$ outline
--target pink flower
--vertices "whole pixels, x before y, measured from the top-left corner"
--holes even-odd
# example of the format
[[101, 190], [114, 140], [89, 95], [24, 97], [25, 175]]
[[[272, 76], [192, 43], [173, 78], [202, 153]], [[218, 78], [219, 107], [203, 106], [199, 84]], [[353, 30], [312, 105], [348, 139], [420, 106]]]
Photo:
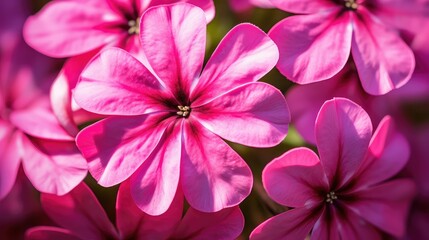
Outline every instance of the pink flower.
[[[21, 162], [26, 175], [37, 190], [55, 194], [64, 194], [69, 191], [81, 181], [87, 175], [87, 164], [75, 145], [74, 138], [63, 129], [52, 112], [47, 92], [47, 88], [51, 79], [51, 61], [29, 48], [20, 37], [22, 26], [16, 23], [23, 22], [24, 15], [15, 14], [11, 20], [16, 29], [1, 29], [0, 34], [1, 39], [6, 41], [0, 42], [0, 152], [0, 199], [4, 198], [11, 190], [15, 182]], [[8, 1], [6, 9], [13, 8], [19, 8], [20, 1], [14, 1], [11, 5]]]
[[141, 50], [138, 34], [141, 15], [149, 8], [153, 6], [178, 2], [188, 2], [200, 7], [205, 10], [207, 21], [213, 19], [215, 11], [212, 0], [91, 0], [65, 0], [63, 1], [53, 1], [49, 3], [36, 15], [29, 17], [24, 28], [24, 36], [28, 44], [41, 53], [53, 57], [73, 57], [68, 60], [59, 74], [52, 87], [51, 96], [52, 107], [60, 122], [70, 134], [75, 135], [78, 131], [77, 126], [80, 122], [100, 117], [93, 114], [88, 114], [73, 103], [71, 92], [74, 88], [83, 69], [90, 59], [104, 47], [113, 46], [123, 48], [145, 62], [145, 57]]
[[273, 68], [278, 58], [278, 48], [264, 32], [250, 24], [241, 24], [230, 31], [220, 43], [200, 75], [204, 59], [206, 26], [204, 12], [188, 3], [151, 8], [143, 15], [141, 23], [141, 37], [142, 47], [156, 75], [152, 74], [143, 64], [123, 50], [114, 48], [103, 51], [93, 59], [83, 72], [74, 94], [76, 102], [86, 110], [99, 114], [113, 115], [81, 131], [77, 138], [78, 147], [88, 160], [91, 174], [103, 186], [112, 186], [130, 178], [133, 197], [140, 208], [151, 215], [159, 215], [167, 210], [177, 192], [183, 190], [184, 195], [192, 207], [202, 212], [212, 212], [239, 204], [250, 192], [252, 184], [252, 175], [247, 163], [220, 138], [250, 146], [267, 147], [280, 143], [286, 135], [290, 118], [286, 102], [280, 91], [268, 84], [255, 82]]
[[300, 84], [305, 84], [325, 80], [334, 76], [344, 67], [349, 58], [351, 53], [359, 74], [362, 85], [366, 92], [373, 95], [382, 95], [407, 83], [410, 78], [415, 66], [413, 52], [401, 38], [398, 30], [403, 29], [403, 23], [407, 22], [410, 26], [422, 24], [429, 11], [428, 6], [421, 2], [402, 0], [388, 1], [372, 0], [272, 0], [273, 4], [282, 10], [295, 13], [306, 14], [286, 18], [272, 28], [269, 35], [278, 45], [280, 52], [280, 58], [277, 66], [281, 73], [291, 80]]
[[91, 191], [85, 184], [81, 184], [68, 194], [64, 196], [59, 196], [47, 194], [42, 194], [41, 199], [42, 206], [51, 219], [61, 227], [43, 226], [35, 227], [28, 230], [26, 234], [26, 239], [31, 240], [56, 239], [91, 239], [95, 240], [110, 239], [152, 239], [156, 240], [171, 239], [234, 239], [239, 236], [244, 226], [244, 218], [238, 206], [213, 213], [203, 213], [189, 208], [182, 219], [183, 203], [180, 198], [176, 199], [170, 209], [161, 216], [151, 216], [144, 213], [133, 203], [128, 184], [124, 182], [119, 189], [116, 205], [116, 227], [111, 223], [99, 202]]
[[263, 184], [269, 196], [278, 203], [294, 208], [269, 219], [256, 228], [251, 235], [251, 239], [304, 239], [313, 228], [311, 239], [381, 239], [380, 230], [398, 237], [404, 234], [405, 228], [405, 222], [409, 206], [415, 191], [413, 182], [407, 179], [391, 179], [407, 162], [409, 155], [409, 147], [404, 137], [395, 130], [391, 117], [385, 117], [381, 122], [372, 137], [372, 125], [369, 117], [363, 109], [348, 99], [336, 98], [325, 103], [322, 107], [317, 118], [315, 132], [320, 159], [314, 152], [307, 148], [299, 148], [293, 149], [268, 164], [263, 172]]
[[229, 3], [232, 9], [236, 12], [242, 12], [247, 11], [253, 8], [253, 7], [268, 8], [272, 8], [274, 7], [270, 1], [271, 0], [229, 0]]

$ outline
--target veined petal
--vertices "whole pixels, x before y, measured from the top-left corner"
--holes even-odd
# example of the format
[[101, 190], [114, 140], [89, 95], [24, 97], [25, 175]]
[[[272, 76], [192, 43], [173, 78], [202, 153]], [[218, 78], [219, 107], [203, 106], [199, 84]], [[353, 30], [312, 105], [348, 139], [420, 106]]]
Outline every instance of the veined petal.
[[302, 15], [289, 17], [281, 21], [270, 30], [269, 35], [278, 46], [280, 53], [279, 61], [276, 66], [282, 74], [292, 81], [301, 84], [305, 84], [325, 80], [335, 75], [345, 66], [350, 54], [352, 34], [351, 13], [347, 12], [343, 13], [335, 9], [327, 11], [320, 12], [309, 15]]
[[250, 240], [255, 240], [276, 239], [281, 240], [296, 239], [298, 240], [305, 239], [308, 234], [320, 216], [322, 212], [319, 210], [303, 208], [296, 208], [285, 212], [275, 216], [267, 220], [261, 224], [253, 230], [250, 236]]
[[141, 21], [140, 36], [143, 49], [151, 66], [158, 76], [168, 89], [176, 96], [189, 96], [190, 87], [200, 73], [204, 59], [206, 36], [206, 21], [204, 12], [199, 8], [190, 4], [182, 3], [183, 4], [165, 5], [151, 8], [146, 11], [142, 17]]
[[20, 145], [18, 143], [23, 135], [17, 131], [10, 125], [4, 121], [0, 120], [0, 154], [1, 152], [0, 161], [0, 199], [5, 198], [11, 190], [15, 182], [18, 172], [21, 160], [22, 149], [20, 149]]
[[398, 173], [405, 165], [408, 161], [410, 154], [410, 150], [409, 145], [404, 136], [397, 131], [394, 125], [393, 120], [389, 115], [388, 117], [383, 118], [375, 132], [371, 140], [368, 151], [356, 176], [356, 180], [359, 185], [355, 187], [365, 187], [369, 185], [378, 183], [388, 179]]
[[160, 114], [155, 114], [151, 115], [147, 115], [128, 117], [110, 117], [100, 121], [82, 130], [78, 135], [76, 141], [78, 147], [88, 162], [90, 174], [97, 180], [100, 185], [107, 187], [115, 185], [129, 178], [148, 157], [158, 144], [164, 133], [168, 125], [168, 121], [163, 121], [167, 116]]
[[87, 163], [78, 150], [74, 141], [58, 141], [46, 140], [24, 137], [22, 137], [23, 159], [23, 167], [27, 176], [35, 188], [44, 193], [50, 193], [58, 195], [63, 195], [69, 192], [85, 178], [87, 174]]
[[381, 232], [372, 225], [363, 219], [352, 211], [347, 209], [342, 212], [342, 215], [335, 216], [338, 220], [336, 221], [337, 225], [337, 231], [341, 234], [341, 239], [356, 240], [368, 239], [375, 240], [382, 240]]
[[70, 231], [81, 239], [88, 239], [101, 240], [109, 237], [117, 239], [118, 235], [114, 227], [108, 218], [104, 210], [91, 190], [83, 183], [79, 185], [69, 193], [63, 196], [58, 196], [51, 194], [41, 193], [41, 203], [44, 210], [53, 221], [62, 227]]
[[376, 226], [384, 231], [397, 237], [401, 237], [405, 232], [405, 225], [410, 205], [415, 193], [415, 184], [410, 180], [401, 179], [399, 180], [394, 180], [366, 189], [353, 193], [353, 195], [357, 200], [346, 203], [348, 208], [349, 208], [361, 217], [370, 223]]
[[379, 21], [377, 21], [366, 9], [361, 9], [359, 17], [353, 15], [353, 22], [354, 28], [352, 42], [352, 55], [364, 89], [370, 94], [377, 95], [382, 95], [406, 84], [410, 79], [415, 67], [415, 61], [413, 52], [407, 44], [400, 38], [399, 33], [389, 28]]
[[129, 53], [119, 48], [110, 48], [103, 51], [92, 59], [83, 72], [74, 92], [74, 98], [81, 107], [91, 112], [108, 115], [138, 115], [163, 109], [165, 110], [160, 99], [166, 96], [161, 92], [162, 88], [156, 77], [143, 65]]
[[352, 177], [360, 165], [368, 148], [372, 132], [372, 124], [368, 115], [360, 106], [349, 100], [344, 98], [335, 98], [325, 102], [320, 110], [315, 123], [315, 132], [316, 140], [321, 162], [328, 178], [332, 188], [340, 187]]
[[212, 239], [223, 240], [236, 239], [241, 233], [244, 227], [244, 217], [239, 207], [237, 206], [230, 208], [224, 209], [218, 212], [212, 213], [206, 213], [198, 211], [192, 208], [189, 208], [182, 220], [178, 226], [176, 231], [172, 237], [174, 239], [190, 239], [194, 240], [203, 239]]
[[316, 205], [324, 200], [320, 194], [319, 191], [328, 192], [329, 190], [329, 185], [328, 180], [321, 165], [318, 157], [314, 152], [307, 148], [296, 148], [287, 152], [281, 156], [275, 159], [268, 164], [263, 171], [262, 176], [263, 184], [269, 196], [275, 201], [285, 206], [294, 207], [312, 206]]
[[252, 183], [252, 174], [250, 169], [241, 157], [235, 152], [219, 137], [207, 130], [197, 122], [189, 118], [184, 125], [184, 148], [182, 153], [181, 166], [181, 182], [184, 194], [191, 207], [203, 212], [215, 212], [228, 207], [236, 206], [250, 194]]
[[173, 200], [169, 209], [165, 213], [158, 216], [151, 216], [143, 212], [137, 207], [131, 194], [130, 181], [126, 181], [120, 185], [116, 205], [116, 220], [121, 239], [130, 239], [134, 238], [139, 239], [167, 239], [171, 237], [181, 219], [183, 210], [183, 194], [179, 191], [176, 192], [176, 196]]
[[278, 59], [278, 50], [275, 44], [263, 31], [251, 24], [240, 24], [232, 29], [222, 40], [209, 60], [199, 80], [192, 90], [191, 101], [196, 105], [200, 105], [226, 92], [243, 84], [257, 81], [274, 67]]
[[203, 105], [198, 107], [191, 106], [192, 110], [192, 116], [198, 119], [201, 124], [212, 132], [227, 140], [254, 147], [268, 147], [273, 146], [281, 142], [285, 137], [287, 133], [290, 120], [290, 116], [287, 104], [281, 92], [277, 89], [266, 83], [248, 83], [223, 94]]
[[313, 232], [312, 230], [311, 236], [311, 240], [341, 240], [339, 231], [338, 230], [340, 227], [339, 222], [339, 218], [342, 215], [338, 215], [338, 212], [336, 208], [332, 206], [328, 206], [323, 208], [322, 212], [320, 217], [314, 225]]
[[28, 240], [43, 240], [52, 239], [71, 240], [81, 240], [81, 238], [80, 238], [74, 234], [69, 230], [61, 228], [56, 227], [44, 226], [40, 226], [38, 227], [34, 227], [27, 230], [25, 235], [25, 239]]
[[55, 1], [49, 3], [37, 14], [28, 18], [25, 24], [23, 33], [26, 41], [30, 46], [42, 53], [51, 57], [68, 57], [78, 55], [92, 50], [115, 41], [121, 37], [121, 32], [113, 32], [102, 26], [109, 22], [121, 21], [120, 17], [110, 10], [105, 1], [97, 1], [97, 5], [89, 4], [85, 1]]
[[330, 0], [286, 0], [288, 1], [280, 0], [270, 0], [272, 4], [276, 7], [280, 9], [288, 12], [305, 14], [306, 13], [316, 13], [331, 8], [338, 8], [338, 6], [334, 1]]
[[137, 171], [131, 177], [131, 193], [134, 200], [138, 207], [146, 213], [148, 214], [157, 216], [163, 214], [169, 209], [176, 194], [178, 187], [180, 175], [180, 168], [182, 145], [182, 121], [178, 121], [170, 124], [165, 132], [165, 134], [151, 154], [143, 163]]

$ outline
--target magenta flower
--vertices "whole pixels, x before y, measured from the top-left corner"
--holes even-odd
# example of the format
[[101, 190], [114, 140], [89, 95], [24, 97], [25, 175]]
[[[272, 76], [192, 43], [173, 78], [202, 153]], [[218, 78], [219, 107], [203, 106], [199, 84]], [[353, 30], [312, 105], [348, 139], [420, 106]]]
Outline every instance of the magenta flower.
[[270, 0], [229, 0], [229, 3], [232, 9], [236, 12], [242, 12], [247, 11], [255, 7], [266, 8], [272, 8], [274, 7]]
[[399, 0], [391, 1], [369, 0], [272, 0], [273, 4], [282, 10], [294, 13], [305, 14], [286, 18], [272, 28], [269, 35], [278, 45], [280, 52], [280, 58], [277, 66], [281, 73], [291, 80], [300, 84], [305, 84], [325, 80], [332, 77], [342, 69], [348, 60], [351, 53], [359, 74], [362, 86], [368, 94], [381, 95], [406, 84], [410, 78], [415, 66], [413, 52], [401, 38], [398, 30], [404, 27], [409, 31], [408, 27], [397, 25], [407, 22], [407, 26], [422, 24], [429, 11], [428, 7], [425, 3], [412, 0]]
[[116, 205], [116, 228], [110, 221], [102, 207], [92, 192], [85, 184], [81, 184], [68, 194], [64, 196], [59, 196], [47, 194], [42, 194], [41, 199], [42, 206], [50, 218], [61, 227], [43, 226], [31, 228], [26, 233], [26, 240], [69, 239], [93, 240], [112, 239], [122, 240], [127, 239], [152, 239], [156, 240], [173, 239], [236, 239], [244, 228], [244, 218], [238, 206], [213, 213], [203, 213], [189, 207], [182, 219], [183, 203], [179, 197], [174, 201], [170, 209], [161, 216], [151, 216], [144, 213], [133, 203], [128, 184], [124, 182], [119, 189]]
[[409, 155], [409, 147], [404, 137], [396, 131], [390, 117], [384, 117], [371, 139], [372, 125], [369, 117], [363, 109], [348, 99], [336, 98], [325, 103], [322, 107], [317, 118], [315, 132], [320, 159], [314, 152], [306, 148], [299, 148], [293, 149], [268, 164], [263, 172], [263, 184], [269, 196], [278, 203], [294, 208], [269, 219], [256, 228], [251, 235], [251, 239], [304, 239], [312, 229], [311, 239], [381, 239], [381, 230], [389, 234], [399, 237], [404, 234], [407, 212], [415, 191], [413, 182], [407, 179], [391, 179], [407, 162]]
[[113, 115], [81, 131], [77, 138], [78, 147], [88, 160], [91, 174], [103, 186], [112, 186], [130, 178], [133, 197], [140, 208], [151, 215], [159, 215], [167, 210], [177, 192], [183, 190], [184, 195], [192, 207], [202, 212], [212, 212], [239, 204], [250, 192], [252, 184], [252, 175], [247, 163], [220, 138], [250, 146], [263, 147], [276, 145], [283, 140], [287, 132], [290, 117], [286, 102], [280, 91], [268, 84], [255, 82], [274, 67], [278, 57], [277, 47], [264, 32], [250, 24], [241, 24], [230, 31], [222, 41], [200, 75], [204, 59], [206, 26], [204, 12], [188, 3], [152, 8], [143, 15], [141, 23], [141, 37], [142, 47], [156, 75], [128, 53], [120, 49], [114, 48], [103, 51], [91, 61], [84, 71], [74, 93], [74, 97], [78, 104], [88, 111], [100, 114]]

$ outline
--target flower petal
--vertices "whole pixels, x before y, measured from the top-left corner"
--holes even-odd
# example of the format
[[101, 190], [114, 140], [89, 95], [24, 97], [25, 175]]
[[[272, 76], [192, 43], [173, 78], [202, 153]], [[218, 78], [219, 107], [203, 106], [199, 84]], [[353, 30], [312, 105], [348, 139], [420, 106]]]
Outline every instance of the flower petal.
[[341, 239], [356, 240], [368, 239], [375, 240], [379, 240], [383, 239], [380, 231], [357, 215], [352, 211], [346, 210], [340, 215], [334, 216], [338, 218], [337, 224], [338, 224], [337, 228], [341, 236]]
[[270, 197], [275, 201], [285, 206], [293, 207], [312, 206], [323, 201], [323, 199], [319, 193], [320, 191], [327, 192], [329, 191], [329, 185], [325, 174], [321, 165], [318, 157], [314, 152], [307, 148], [296, 148], [287, 152], [281, 156], [275, 159], [268, 164], [263, 171], [262, 176], [264, 187]]
[[87, 164], [85, 160], [81, 155], [75, 145], [74, 141], [59, 141], [45, 140], [23, 137], [22, 140], [22, 146], [24, 150], [23, 157], [23, 165], [25, 173], [35, 188], [42, 192], [63, 195], [70, 191], [86, 177], [87, 173]]
[[291, 239], [305, 239], [308, 234], [321, 214], [320, 210], [301, 208], [296, 208], [285, 212], [275, 216], [267, 220], [261, 224], [253, 230], [250, 236], [250, 240], [280, 239], [284, 240]]
[[163, 95], [160, 91], [161, 87], [159, 82], [146, 67], [126, 51], [118, 48], [110, 48], [103, 51], [92, 59], [83, 72], [74, 92], [74, 98], [81, 107], [91, 112], [108, 115], [138, 115], [159, 110], [163, 105], [159, 103]]
[[240, 24], [233, 28], [222, 40], [209, 60], [198, 82], [192, 91], [191, 100], [195, 105], [200, 105], [207, 101], [243, 84], [256, 81], [269, 72], [275, 65], [278, 59], [278, 50], [275, 44], [263, 31], [251, 24]]
[[334, 2], [336, 1], [328, 0], [290, 0], [286, 1], [282, 0], [270, 0], [272, 4], [278, 8], [283, 10], [287, 12], [296, 13], [306, 14], [311, 13], [316, 13], [331, 8], [339, 8], [339, 6]]
[[327, 175], [332, 188], [340, 187], [351, 178], [361, 164], [367, 150], [370, 140], [372, 132], [372, 124], [368, 115], [360, 106], [349, 100], [344, 98], [335, 98], [332, 100], [326, 101], [320, 110], [315, 123], [315, 134], [321, 162]]
[[222, 210], [214, 213], [206, 213], [198, 211], [192, 208], [189, 208], [182, 220], [178, 226], [176, 231], [172, 237], [174, 239], [215, 239], [222, 240], [237, 239], [243, 230], [244, 226], [244, 217], [239, 207], [238, 206]]
[[182, 144], [182, 121], [178, 121], [169, 125], [163, 137], [159, 142], [156, 148], [152, 151], [151, 155], [147, 158], [136, 172], [136, 173], [131, 176], [131, 193], [134, 200], [138, 207], [146, 213], [152, 215], [159, 215], [164, 213], [169, 209], [176, 194], [178, 186], [180, 174], [180, 160]]
[[121, 20], [109, 7], [105, 1], [97, 1], [98, 5], [89, 4], [85, 1], [56, 1], [47, 4], [40, 12], [35, 15], [28, 18], [25, 24], [23, 33], [26, 41], [33, 48], [42, 53], [51, 57], [68, 57], [78, 55], [100, 47], [116, 40], [121, 37], [120, 32], [116, 33], [109, 31], [105, 24]]
[[192, 4], [204, 10], [206, 18], [207, 23], [208, 23], [213, 20], [213, 19], [215, 15], [215, 7], [213, 1], [214, 0], [151, 0], [148, 2], [151, 2], [149, 6], [156, 6], [166, 4], [172, 4], [180, 2], [183, 2]]
[[345, 65], [349, 57], [350, 53], [352, 34], [352, 29], [350, 13], [341, 13], [335, 10], [328, 11], [307, 15], [302, 15], [289, 17], [281, 21], [270, 30], [269, 35], [278, 46], [280, 53], [280, 58], [277, 67], [282, 74], [292, 81], [301, 84], [305, 84], [325, 80], [337, 74]]
[[62, 227], [69, 230], [80, 238], [83, 239], [104, 239], [108, 237], [118, 238], [116, 230], [108, 218], [104, 210], [93, 193], [90, 188], [83, 183], [81, 183], [69, 193], [63, 196], [59, 196], [50, 194], [42, 193], [41, 196], [41, 203], [44, 210], [49, 217], [56, 223]]
[[370, 144], [368, 151], [356, 176], [360, 187], [364, 187], [368, 185], [379, 183], [390, 178], [399, 172], [405, 165], [408, 161], [410, 154], [410, 149], [407, 141], [404, 136], [397, 131], [394, 125], [393, 120], [389, 115], [381, 121], [372, 138]]
[[224, 94], [201, 106], [197, 107], [191, 106], [192, 110], [191, 115], [196, 118], [205, 127], [214, 133], [227, 140], [254, 147], [269, 147], [279, 144], [285, 137], [287, 133], [290, 117], [287, 104], [281, 92], [277, 89], [265, 83], [249, 83], [234, 89]]
[[331, 206], [326, 206], [328, 207], [324, 207], [321, 216], [315, 224], [313, 230], [311, 234], [311, 240], [341, 240], [338, 230], [340, 227], [339, 222], [339, 217], [341, 217], [342, 216], [338, 214], [338, 210], [335, 207]]
[[183, 207], [183, 194], [180, 193], [176, 195], [170, 207], [164, 214], [157, 216], [151, 216], [144, 213], [137, 207], [131, 194], [130, 181], [126, 181], [120, 185], [116, 206], [117, 226], [122, 240], [123, 239], [132, 239], [133, 237], [137, 239], [168, 239], [173, 233], [182, 217]]
[[18, 143], [20, 138], [22, 134], [14, 130], [12, 126], [5, 122], [0, 119], [0, 150], [1, 154], [0, 161], [0, 199], [5, 198], [11, 190], [14, 185], [18, 173], [19, 165], [20, 167], [22, 148], [21, 150]]
[[415, 193], [415, 186], [413, 182], [409, 180], [399, 179], [401, 180], [393, 180], [383, 184], [353, 193], [353, 194], [357, 200], [346, 203], [348, 207], [361, 217], [384, 231], [397, 237], [401, 237], [405, 232], [405, 225], [410, 205]]
[[28, 240], [43, 240], [52, 239], [71, 240], [81, 240], [80, 238], [75, 235], [69, 230], [61, 228], [56, 227], [44, 226], [38, 226], [40, 227], [35, 227], [31, 228], [26, 231], [25, 239]]
[[382, 95], [406, 84], [410, 79], [415, 67], [415, 61], [413, 52], [400, 37], [398, 32], [394, 31], [375, 19], [370, 13], [363, 9], [359, 17], [354, 16], [353, 20], [354, 28], [352, 43], [352, 55], [364, 89], [370, 94], [377, 95]]
[[198, 123], [189, 118], [184, 126], [184, 148], [182, 153], [181, 166], [181, 182], [184, 194], [191, 207], [203, 212], [215, 212], [225, 208], [237, 205], [246, 197], [250, 194], [252, 183], [252, 174], [250, 169], [241, 157], [235, 152], [219, 137], [210, 132]]
[[128, 117], [110, 117], [100, 121], [84, 129], [78, 134], [76, 142], [79, 149], [88, 162], [90, 174], [97, 180], [100, 185], [107, 187], [115, 185], [129, 178], [150, 155], [153, 150], [159, 143], [169, 122], [161, 122], [166, 116], [162, 114], [155, 114], [153, 115], [147, 115]]
[[152, 68], [170, 91], [176, 96], [189, 95], [189, 91], [193, 81], [197, 78], [201, 71], [204, 58], [206, 30], [206, 21], [204, 12], [199, 8], [190, 4], [181, 3], [183, 4], [165, 5], [151, 8], [146, 11], [142, 17], [141, 22], [141, 28], [140, 32], [142, 47]]

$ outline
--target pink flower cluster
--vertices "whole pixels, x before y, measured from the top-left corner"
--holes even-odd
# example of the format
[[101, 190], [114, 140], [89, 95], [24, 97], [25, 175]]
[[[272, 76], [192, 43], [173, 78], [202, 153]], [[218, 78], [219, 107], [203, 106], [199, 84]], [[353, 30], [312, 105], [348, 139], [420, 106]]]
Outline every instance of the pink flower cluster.
[[[224, 35], [210, 57], [205, 57], [215, 39], [209, 26], [216, 26], [215, 7], [226, 3], [210, 0], [51, 0], [32, 13], [33, 4], [26, 0], [0, 2], [0, 230], [0, 239], [246, 239], [385, 239], [429, 239], [426, 226], [429, 221], [428, 153], [429, 123], [429, 1], [420, 0], [232, 0], [227, 4], [233, 12], [241, 14], [257, 6], [281, 15], [284, 20], [272, 22], [267, 33], [252, 23], [238, 23]], [[247, 199], [257, 201], [268, 210], [261, 216], [255, 207], [248, 207]], [[281, 149], [273, 160], [273, 147]], [[262, 181], [263, 188], [252, 190]], [[290, 82], [288, 87], [280, 87], [283, 82]], [[250, 156], [252, 151], [261, 151], [258, 155]], [[33, 198], [40, 195], [40, 203]]]

